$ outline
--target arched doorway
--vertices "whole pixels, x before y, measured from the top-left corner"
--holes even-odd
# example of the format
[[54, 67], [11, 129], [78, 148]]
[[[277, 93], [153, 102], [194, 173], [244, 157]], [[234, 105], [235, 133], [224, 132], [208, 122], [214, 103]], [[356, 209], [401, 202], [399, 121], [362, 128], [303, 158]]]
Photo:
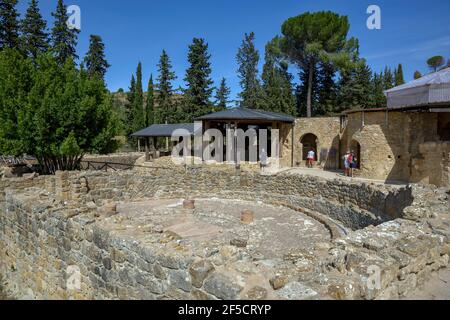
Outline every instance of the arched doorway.
[[352, 140], [351, 145], [351, 149], [350, 147], [351, 152], [355, 155], [356, 159], [355, 158], [356, 165], [356, 169], [360, 169], [361, 167], [361, 146], [359, 142], [355, 140]]
[[305, 134], [301, 140], [302, 148], [302, 159], [306, 162], [308, 153], [312, 150], [315, 152], [316, 156], [316, 162], [318, 159], [318, 137], [313, 134]]

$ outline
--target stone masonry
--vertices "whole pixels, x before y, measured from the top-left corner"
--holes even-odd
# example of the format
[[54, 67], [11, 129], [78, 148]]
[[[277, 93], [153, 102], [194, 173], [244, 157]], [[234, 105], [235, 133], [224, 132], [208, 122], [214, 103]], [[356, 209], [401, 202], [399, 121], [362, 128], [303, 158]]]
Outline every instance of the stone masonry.
[[[85, 172], [81, 173], [59, 173], [53, 177], [39, 177], [32, 179], [0, 179], [0, 273], [6, 281], [6, 288], [15, 296], [24, 296], [42, 299], [339, 299], [386, 299], [404, 296], [425, 282], [432, 272], [448, 266], [450, 243], [450, 223], [447, 190], [420, 186], [394, 187], [339, 181], [328, 181], [319, 178], [284, 174], [269, 177], [250, 172], [239, 174], [202, 168], [183, 170], [149, 169], [147, 173], [124, 172], [116, 173]], [[214, 238], [203, 240], [184, 239], [153, 224], [129, 228], [134, 221], [120, 213], [120, 208], [151, 199], [193, 199], [215, 197], [225, 199], [238, 199], [285, 207], [314, 218], [329, 229], [331, 239], [318, 242], [311, 248], [291, 249], [280, 257], [267, 256], [252, 250], [239, 239], [226, 244]], [[74, 265], [80, 272], [80, 287], [75, 289], [67, 285], [73, 275], [70, 271]], [[372, 286], [373, 270], [379, 273], [379, 282]], [[181, 201], [180, 213], [189, 215], [189, 209], [183, 209]], [[110, 207], [118, 208], [119, 212], [103, 210]], [[252, 228], [252, 222], [244, 228]]]

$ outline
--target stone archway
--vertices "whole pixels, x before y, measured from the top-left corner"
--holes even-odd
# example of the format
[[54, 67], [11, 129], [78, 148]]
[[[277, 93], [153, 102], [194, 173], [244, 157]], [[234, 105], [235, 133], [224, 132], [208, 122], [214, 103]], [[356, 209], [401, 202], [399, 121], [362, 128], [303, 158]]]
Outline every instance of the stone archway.
[[350, 151], [353, 152], [356, 158], [356, 169], [361, 169], [361, 147], [360, 143], [356, 140], [352, 140], [350, 147]]
[[308, 152], [312, 150], [315, 152], [316, 156], [316, 162], [318, 159], [318, 147], [319, 141], [316, 135], [312, 134], [313, 133], [309, 133], [307, 134], [306, 134], [302, 137], [300, 142], [302, 146], [302, 160], [306, 161], [307, 159]]

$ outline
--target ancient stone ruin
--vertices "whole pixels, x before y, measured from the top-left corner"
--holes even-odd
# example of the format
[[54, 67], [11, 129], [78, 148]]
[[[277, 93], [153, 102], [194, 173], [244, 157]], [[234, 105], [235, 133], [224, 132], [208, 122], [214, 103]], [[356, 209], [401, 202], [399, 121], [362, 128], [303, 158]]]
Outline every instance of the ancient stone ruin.
[[[40, 299], [342, 299], [394, 299], [403, 297], [426, 282], [433, 272], [447, 267], [449, 262], [450, 236], [448, 190], [416, 185], [406, 186], [387, 186], [281, 173], [274, 176], [263, 176], [254, 172], [240, 172], [199, 168], [183, 170], [148, 169], [144, 172], [58, 172], [56, 176], [34, 177], [30, 179], [0, 179], [0, 274], [5, 280], [7, 290], [15, 297], [25, 296]], [[79, 276], [79, 282], [72, 283], [73, 276]]]

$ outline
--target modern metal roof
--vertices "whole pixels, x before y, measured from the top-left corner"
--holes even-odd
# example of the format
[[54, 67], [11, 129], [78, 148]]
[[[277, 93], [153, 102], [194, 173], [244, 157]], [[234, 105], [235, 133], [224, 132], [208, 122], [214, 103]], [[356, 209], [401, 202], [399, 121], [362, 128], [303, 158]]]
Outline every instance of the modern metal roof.
[[261, 110], [242, 108], [236, 108], [232, 109], [228, 109], [223, 111], [209, 114], [195, 119], [199, 121], [218, 120], [249, 120], [272, 121], [278, 121], [291, 123], [295, 123], [295, 118], [291, 116], [284, 114], [265, 111]]
[[436, 105], [450, 103], [450, 68], [446, 68], [440, 71], [432, 73], [406, 84], [385, 91], [387, 98], [389, 108], [398, 108], [418, 106]]
[[178, 130], [186, 130], [192, 135], [194, 135], [195, 129], [195, 124], [156, 124], [141, 130], [131, 135], [133, 137], [170, 137]]

